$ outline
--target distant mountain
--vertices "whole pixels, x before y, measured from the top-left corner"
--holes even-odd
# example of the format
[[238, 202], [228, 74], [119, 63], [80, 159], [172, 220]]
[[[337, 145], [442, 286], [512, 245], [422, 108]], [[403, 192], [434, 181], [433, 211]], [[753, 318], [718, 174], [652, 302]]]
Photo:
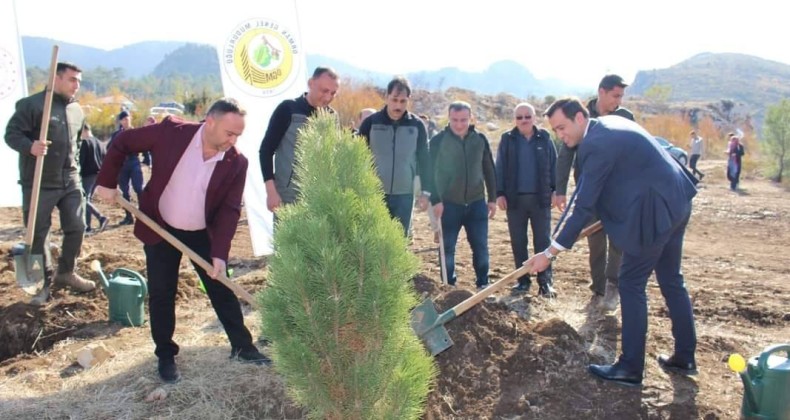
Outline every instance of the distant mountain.
[[211, 76], [220, 77], [220, 68], [217, 53], [215, 48], [209, 45], [188, 43], [167, 54], [156, 66], [152, 72], [153, 75], [161, 78], [169, 76], [173, 74], [189, 74], [194, 77]]
[[701, 53], [668, 68], [642, 71], [638, 72], [633, 83], [627, 90], [628, 95], [644, 96], [652, 86], [666, 86], [670, 88], [668, 102], [695, 101], [713, 101], [730, 100], [744, 103], [759, 109], [790, 96], [790, 65], [742, 54], [728, 53]]
[[319, 66], [327, 66], [333, 68], [343, 77], [349, 77], [364, 83], [368, 83], [379, 86], [384, 85], [393, 77], [393, 74], [372, 71], [356, 67], [343, 61], [322, 55], [318, 54], [308, 54], [306, 58], [307, 67], [306, 72], [308, 78], [314, 69]]
[[[571, 85], [557, 80], [539, 80], [525, 67], [515, 61], [505, 60], [491, 64], [486, 70], [479, 72], [472, 72], [460, 70], [456, 67], [448, 67], [435, 70], [414, 72], [405, 74], [414, 88], [435, 91], [443, 90], [452, 87], [472, 90], [478, 93], [493, 95], [500, 93], [509, 93], [517, 97], [526, 98], [532, 96], [542, 98], [547, 95], [576, 94], [585, 91], [585, 88]], [[320, 55], [307, 55], [308, 73], [320, 65], [333, 67], [344, 77], [348, 77], [379, 86], [385, 86], [395, 74], [375, 72], [359, 68], [339, 60]]]
[[[109, 51], [44, 38], [23, 36], [23, 50], [27, 67], [48, 68], [52, 44], [59, 43], [61, 60], [73, 61], [85, 69], [93, 69], [100, 66], [110, 69], [120, 67], [127, 77], [139, 78], [151, 74], [161, 77], [174, 73], [186, 74], [196, 77], [216, 74], [218, 78], [220, 69], [215, 49], [209, 45], [154, 41], [142, 42]], [[509, 93], [522, 98], [582, 92], [584, 88], [577, 87], [555, 80], [538, 80], [527, 68], [513, 61], [500, 61], [481, 72], [470, 72], [451, 67], [430, 71], [423, 71], [405, 74], [416, 88], [431, 90], [441, 90], [453, 87], [468, 89], [483, 94]], [[340, 60], [316, 54], [309, 54], [307, 58], [307, 75], [318, 65], [334, 67], [342, 76], [379, 86], [385, 85], [395, 74], [371, 71], [354, 66]]]
[[[741, 102], [757, 114], [761, 114], [766, 105], [790, 96], [790, 65], [741, 54], [724, 53], [720, 54], [702, 53], [669, 68], [640, 71], [627, 91], [628, 96], [637, 97], [643, 96], [654, 86], [669, 87], [668, 102], [704, 101], [719, 102], [723, 100]], [[74, 62], [87, 70], [101, 66], [107, 69], [122, 68], [126, 77], [140, 78], [152, 74], [163, 78], [171, 74], [187, 75], [194, 79], [207, 78], [213, 86], [219, 84], [220, 68], [214, 47], [203, 44], [189, 44], [182, 42], [147, 41], [109, 51], [42, 38], [23, 36], [23, 51], [27, 67], [48, 68], [52, 43], [57, 43], [61, 46], [60, 59]], [[471, 72], [452, 67], [406, 74], [415, 88], [436, 91], [455, 87], [470, 90], [480, 94], [494, 95], [505, 92], [519, 98], [535, 97], [541, 99], [548, 95], [559, 96], [570, 94], [585, 96], [594, 90], [589, 87], [574, 86], [554, 79], [538, 79], [526, 68], [517, 62], [507, 60], [494, 63], [482, 72]], [[337, 59], [311, 53], [307, 58], [307, 75], [319, 64], [334, 67], [342, 76], [383, 87], [395, 74], [366, 70]]]
[[126, 77], [139, 78], [152, 73], [157, 65], [164, 59], [166, 55], [183, 46], [186, 42], [150, 41], [137, 43], [109, 51], [40, 37], [22, 36], [22, 46], [26, 66], [47, 69], [51, 58], [52, 45], [59, 44], [59, 61], [72, 61], [84, 69], [91, 69], [101, 66], [108, 69], [122, 68]]

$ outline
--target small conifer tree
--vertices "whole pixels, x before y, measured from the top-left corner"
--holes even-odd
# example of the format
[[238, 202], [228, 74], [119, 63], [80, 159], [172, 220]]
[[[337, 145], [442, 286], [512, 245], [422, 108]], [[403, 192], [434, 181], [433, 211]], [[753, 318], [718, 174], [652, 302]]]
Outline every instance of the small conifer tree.
[[299, 134], [295, 177], [300, 193], [299, 203], [279, 209], [274, 238], [276, 252], [270, 260], [268, 287], [260, 294], [262, 329], [270, 340], [275, 369], [284, 376], [294, 398], [308, 409], [311, 417], [325, 419], [396, 419], [419, 418], [435, 375], [435, 364], [409, 326], [409, 311], [418, 301], [410, 281], [418, 268], [418, 260], [410, 252], [400, 224], [390, 218], [383, 201], [383, 190], [374, 170], [372, 157], [366, 144], [347, 130], [339, 130], [335, 116], [321, 112], [307, 123]]

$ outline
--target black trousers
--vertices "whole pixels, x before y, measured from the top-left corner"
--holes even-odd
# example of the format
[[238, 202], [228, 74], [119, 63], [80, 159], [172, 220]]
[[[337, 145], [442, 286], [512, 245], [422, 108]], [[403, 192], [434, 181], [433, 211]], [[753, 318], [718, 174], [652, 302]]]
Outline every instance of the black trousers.
[[[182, 253], [164, 240], [156, 245], [145, 245], [144, 249], [146, 256], [148, 281], [150, 325], [152, 337], [156, 347], [155, 353], [158, 358], [169, 358], [178, 354], [180, 348], [173, 340], [175, 325], [175, 301], [178, 283], [179, 266]], [[209, 277], [205, 271], [193, 262], [193, 266], [203, 282], [208, 296], [233, 348], [246, 349], [253, 347], [251, 334], [244, 324], [240, 304], [234, 293], [220, 282]], [[168, 231], [203, 258], [211, 262], [210, 241], [206, 230], [194, 231], [185, 231], [167, 227]]]
[[697, 154], [692, 154], [690, 157], [689, 167], [691, 168], [693, 174], [699, 178], [700, 178], [705, 175], [700, 171], [697, 168], [697, 163], [701, 155]]
[[[528, 226], [532, 228], [533, 253], [537, 254], [548, 248], [551, 243], [551, 206], [541, 207], [539, 194], [518, 194], [516, 203], [508, 202], [507, 217], [508, 227], [512, 250], [516, 269], [520, 268], [529, 257], [529, 249]], [[551, 264], [546, 270], [538, 274], [538, 281], [540, 285], [552, 285], [552, 269]], [[529, 274], [519, 278], [519, 284], [530, 284], [531, 280]]]

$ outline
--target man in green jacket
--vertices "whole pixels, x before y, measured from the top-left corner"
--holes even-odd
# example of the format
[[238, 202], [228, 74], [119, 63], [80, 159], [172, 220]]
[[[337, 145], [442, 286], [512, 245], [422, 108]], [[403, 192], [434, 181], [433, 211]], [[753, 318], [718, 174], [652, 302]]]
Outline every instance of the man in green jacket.
[[455, 286], [457, 278], [454, 268], [455, 246], [462, 226], [465, 230], [472, 251], [478, 291], [488, 286], [489, 257], [487, 241], [488, 231], [488, 218], [493, 218], [496, 211], [496, 183], [494, 163], [489, 143], [486, 137], [471, 125], [471, 105], [462, 101], [456, 101], [449, 105], [449, 125], [430, 140], [429, 149], [434, 171], [434, 180], [430, 197], [435, 215], [441, 219], [444, 245], [448, 284]]
[[[75, 274], [75, 264], [81, 248], [85, 227], [85, 203], [80, 183], [77, 155], [80, 133], [84, 118], [81, 108], [74, 98], [81, 84], [81, 70], [72, 63], [58, 63], [54, 85], [51, 115], [49, 122], [48, 139], [38, 139], [45, 100], [45, 90], [17, 101], [15, 112], [8, 123], [5, 136], [6, 143], [19, 153], [20, 184], [22, 188], [24, 224], [27, 224], [36, 160], [40, 156], [45, 156], [43, 170], [40, 182], [40, 193], [31, 254], [43, 255], [45, 270], [44, 288], [32, 299], [31, 304], [43, 305], [48, 298], [51, 283], [66, 285], [79, 292], [89, 291], [96, 287], [94, 283]], [[56, 206], [59, 210], [63, 241], [56, 274], [53, 265], [49, 242], [52, 211]]]

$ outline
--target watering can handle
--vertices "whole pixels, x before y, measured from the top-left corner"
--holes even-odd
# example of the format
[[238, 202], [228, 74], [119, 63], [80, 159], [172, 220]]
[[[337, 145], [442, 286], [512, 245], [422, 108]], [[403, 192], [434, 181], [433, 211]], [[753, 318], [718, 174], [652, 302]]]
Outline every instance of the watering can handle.
[[767, 347], [761, 354], [758, 360], [758, 372], [764, 372], [767, 368], [767, 363], [769, 356], [775, 353], [783, 351], [785, 352], [788, 359], [790, 359], [790, 344], [780, 344]]
[[125, 274], [125, 275], [136, 279], [141, 285], [142, 290], [142, 294], [138, 297], [144, 298], [148, 293], [147, 285], [146, 282], [140, 273], [135, 272], [135, 271], [124, 268], [119, 268], [114, 271], [114, 274], [119, 273]]

